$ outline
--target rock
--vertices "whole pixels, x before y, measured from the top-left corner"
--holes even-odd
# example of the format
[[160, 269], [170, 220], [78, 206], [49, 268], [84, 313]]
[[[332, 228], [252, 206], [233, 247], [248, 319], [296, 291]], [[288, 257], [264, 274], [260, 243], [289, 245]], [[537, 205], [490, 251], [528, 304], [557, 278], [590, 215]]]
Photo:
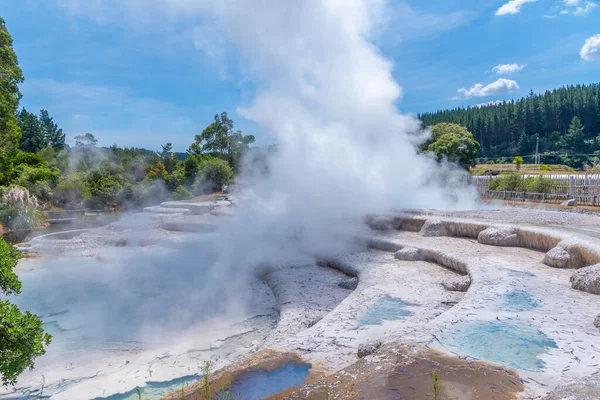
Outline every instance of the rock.
[[594, 326], [599, 329], [600, 329], [600, 314], [595, 318], [594, 322]]
[[118, 247], [123, 247], [127, 246], [127, 241], [124, 237], [119, 237], [115, 243], [115, 246]]
[[469, 289], [471, 282], [469, 274], [464, 276], [458, 276], [446, 279], [442, 281], [442, 285], [446, 290], [450, 291], [465, 292]]
[[378, 216], [371, 220], [369, 225], [372, 229], [377, 230], [384, 231], [391, 230], [393, 227], [393, 219], [390, 217], [382, 216]]
[[600, 263], [595, 265], [579, 269], [571, 276], [570, 281], [573, 289], [584, 291], [589, 293], [596, 294], [600, 295]]
[[572, 207], [576, 205], [576, 200], [574, 199], [569, 199], [559, 205], [564, 206]]
[[394, 253], [394, 257], [399, 260], [406, 261], [418, 261], [422, 260], [422, 255], [420, 250], [416, 248], [412, 247], [406, 247]]
[[344, 280], [339, 283], [338, 286], [345, 289], [353, 290], [357, 288], [358, 283], [358, 279], [357, 277], [353, 277]]
[[433, 219], [427, 219], [420, 231], [421, 235], [426, 237], [449, 236], [448, 232], [445, 226], [442, 221]]
[[546, 396], [542, 400], [598, 400], [600, 391], [600, 375], [597, 374], [582, 378], [579, 378], [573, 382], [561, 385], [556, 388]]
[[363, 358], [374, 353], [378, 350], [381, 345], [381, 342], [372, 342], [374, 343], [363, 344], [359, 345], [357, 353], [358, 358]]
[[574, 246], [570, 243], [561, 243], [556, 246], [548, 251], [544, 256], [543, 263], [549, 266], [557, 268], [576, 268], [581, 267], [581, 261], [574, 250]]
[[490, 226], [490, 227], [480, 232], [477, 239], [479, 243], [484, 244], [498, 246], [518, 246], [519, 243], [518, 238], [518, 229], [513, 227], [505, 226]]

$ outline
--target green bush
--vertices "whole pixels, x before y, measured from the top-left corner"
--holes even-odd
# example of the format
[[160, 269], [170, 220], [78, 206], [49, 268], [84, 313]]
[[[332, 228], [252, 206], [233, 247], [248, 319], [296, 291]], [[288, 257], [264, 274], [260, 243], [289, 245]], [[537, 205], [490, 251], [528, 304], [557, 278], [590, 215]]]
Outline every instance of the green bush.
[[132, 186], [133, 198], [132, 204], [136, 206], [141, 206], [154, 205], [168, 198], [170, 195], [160, 180], [155, 182], [143, 181]]
[[173, 200], [184, 200], [193, 197], [192, 193], [189, 190], [182, 186], [178, 186], [173, 192], [171, 196], [172, 201]]
[[184, 185], [186, 181], [186, 177], [184, 175], [183, 171], [176, 171], [173, 173], [168, 175], [164, 178], [164, 182], [167, 189], [172, 192], [176, 190], [179, 187]]
[[92, 197], [91, 191], [87, 185], [85, 178], [82, 173], [74, 173], [67, 176], [65, 179], [60, 181], [56, 186], [53, 191], [52, 197], [53, 203], [57, 206], [69, 208], [78, 208], [83, 206], [87, 200]]
[[116, 201], [118, 195], [121, 191], [123, 187], [122, 180], [119, 176], [106, 176], [97, 171], [93, 171], [88, 178], [87, 183], [92, 197], [88, 201], [88, 205], [93, 208], [103, 208]]
[[211, 158], [202, 162], [202, 168], [199, 175], [199, 179], [194, 184], [196, 193], [212, 192], [221, 190], [223, 186], [228, 184], [233, 176], [233, 171], [229, 164], [224, 160], [215, 158]]
[[542, 176], [532, 177], [525, 179], [521, 175], [514, 173], [507, 175], [502, 175], [491, 180], [488, 184], [488, 189], [490, 190], [527, 192], [536, 193], [550, 193], [553, 186], [553, 180]]
[[25, 230], [45, 225], [45, 217], [42, 211], [38, 209], [38, 202], [36, 196], [31, 196], [27, 189], [14, 186], [5, 192], [0, 200], [0, 223], [6, 228], [10, 230]]
[[42, 211], [29, 207], [20, 207], [13, 203], [1, 201], [0, 204], [0, 223], [5, 228], [9, 230], [26, 230], [43, 226], [45, 222], [45, 217]]
[[47, 164], [43, 157], [39, 154], [35, 153], [23, 152], [19, 152], [16, 157], [15, 166], [20, 165], [27, 165], [33, 167], [47, 167]]
[[[23, 313], [13, 304], [3, 298], [0, 302], [0, 374], [3, 385], [15, 385], [18, 376], [28, 368], [33, 368], [35, 358], [45, 354], [45, 347], [50, 344], [51, 336], [44, 332], [42, 328], [42, 322], [37, 316], [27, 312]], [[0, 296], [4, 296], [21, 293], [21, 284], [13, 270], [16, 266], [20, 257], [20, 251], [6, 244], [4, 240], [0, 238]]]
[[515, 173], [512, 173], [508, 175], [502, 175], [495, 178], [490, 181], [488, 185], [489, 190], [514, 191], [523, 191], [525, 188], [525, 180], [519, 175]]
[[546, 178], [540, 175], [534, 178], [527, 178], [526, 183], [526, 191], [533, 193], [550, 193], [554, 184], [553, 180], [549, 178]]

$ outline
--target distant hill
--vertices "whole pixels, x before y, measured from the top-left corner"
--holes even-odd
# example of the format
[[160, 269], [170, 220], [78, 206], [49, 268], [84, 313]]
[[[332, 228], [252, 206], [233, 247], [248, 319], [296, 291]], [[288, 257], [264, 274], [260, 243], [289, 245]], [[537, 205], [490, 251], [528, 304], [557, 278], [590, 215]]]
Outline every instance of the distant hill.
[[[537, 138], [539, 138], [540, 153], [549, 152], [564, 154], [584, 154], [600, 153], [600, 118], [600, 84], [569, 86], [547, 91], [542, 94], [536, 94], [531, 91], [529, 95], [519, 100], [506, 101], [477, 106], [419, 114], [419, 117], [425, 126], [430, 126], [440, 122], [449, 122], [461, 124], [471, 131], [481, 145], [480, 157], [507, 157], [517, 155], [527, 156], [535, 152]], [[568, 133], [574, 117], [578, 118], [582, 125], [580, 131]]]

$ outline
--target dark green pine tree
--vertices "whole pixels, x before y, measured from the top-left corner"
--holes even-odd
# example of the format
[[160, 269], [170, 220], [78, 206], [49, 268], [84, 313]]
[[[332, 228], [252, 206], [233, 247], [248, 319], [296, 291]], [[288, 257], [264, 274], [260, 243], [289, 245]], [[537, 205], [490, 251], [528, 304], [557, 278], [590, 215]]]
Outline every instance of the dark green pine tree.
[[37, 152], [45, 147], [45, 137], [40, 122], [35, 114], [29, 112], [24, 108], [17, 113], [17, 122], [21, 130], [21, 136], [19, 144], [19, 150], [26, 152]]
[[63, 149], [66, 147], [65, 140], [65, 135], [63, 132], [62, 128], [58, 128], [58, 126], [49, 115], [47, 110], [41, 110], [40, 113], [39, 119], [42, 130], [44, 134], [44, 141], [46, 146], [51, 146], [58, 151]]

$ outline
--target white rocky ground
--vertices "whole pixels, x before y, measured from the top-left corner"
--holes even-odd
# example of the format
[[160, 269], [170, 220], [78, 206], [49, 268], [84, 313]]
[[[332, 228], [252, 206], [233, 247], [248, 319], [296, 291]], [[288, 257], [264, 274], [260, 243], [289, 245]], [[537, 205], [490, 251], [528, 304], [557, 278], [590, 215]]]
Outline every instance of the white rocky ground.
[[[599, 285], [594, 267], [580, 272], [571, 280], [575, 269], [548, 266], [563, 257], [565, 267], [582, 267], [600, 262], [600, 219], [589, 215], [528, 209], [505, 209], [500, 210], [457, 212], [412, 212], [413, 220], [395, 221], [383, 216], [374, 221], [378, 231], [365, 230], [354, 251], [312, 262], [300, 262], [277, 268], [263, 276], [266, 284], [255, 283], [253, 295], [255, 305], [234, 321], [204, 321], [156, 341], [137, 343], [92, 343], [93, 349], [74, 349], [58, 342], [38, 363], [38, 369], [25, 373], [14, 392], [0, 392], [0, 398], [24, 398], [39, 387], [44, 375], [47, 394], [57, 399], [82, 399], [130, 390], [148, 381], [168, 380], [197, 372], [202, 361], [212, 357], [223, 366], [259, 349], [270, 349], [297, 352], [318, 370], [333, 372], [346, 367], [377, 348], [382, 343], [399, 343], [434, 348], [453, 354], [470, 355], [455, 338], [476, 323], [502, 323], [545, 334], [555, 345], [544, 348], [539, 357], [541, 369], [523, 367], [518, 371], [527, 384], [522, 398], [539, 398], [558, 386], [585, 381], [585, 387], [572, 389], [573, 400], [582, 400], [597, 389], [600, 399], [600, 378], [595, 373], [600, 369], [600, 331], [597, 325], [600, 312], [600, 297], [591, 290]], [[127, 221], [89, 232], [59, 244], [65, 250], [61, 256], [91, 256], [108, 266], [118, 254], [106, 251], [107, 246], [118, 246], [122, 252], [168, 252], [175, 255], [218, 225], [215, 215], [228, 213], [211, 208], [212, 215], [190, 215], [205, 209], [203, 203], [187, 209], [166, 204], [160, 209], [150, 209], [137, 226]], [[19, 267], [21, 275], [36, 274], [36, 265], [46, 265], [36, 259], [23, 261]], [[511, 304], [506, 298], [509, 293], [524, 294], [531, 307]], [[42, 238], [31, 244], [28, 250], [42, 252], [54, 244]], [[518, 353], [508, 353], [515, 359], [507, 360], [500, 355], [492, 361], [520, 364]], [[273, 327], [273, 307], [279, 314], [278, 323]], [[170, 213], [175, 210], [189, 210], [189, 214]], [[499, 221], [510, 225], [488, 227]], [[177, 222], [182, 224], [184, 232], [177, 232]], [[506, 347], [523, 345], [508, 342]]]

